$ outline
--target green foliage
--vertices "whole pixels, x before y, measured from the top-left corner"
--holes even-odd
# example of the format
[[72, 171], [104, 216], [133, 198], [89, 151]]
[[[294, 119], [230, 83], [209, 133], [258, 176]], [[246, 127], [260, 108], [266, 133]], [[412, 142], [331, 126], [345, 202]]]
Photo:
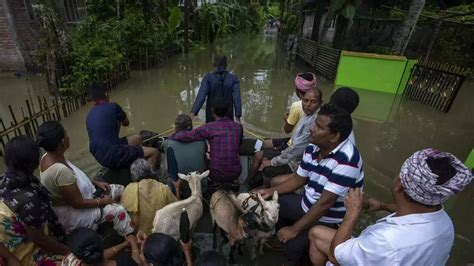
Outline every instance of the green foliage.
[[201, 41], [206, 42], [214, 42], [216, 38], [225, 37], [238, 32], [251, 32], [258, 31], [260, 25], [261, 19], [259, 19], [259, 12], [256, 6], [252, 5], [249, 7], [243, 6], [237, 3], [231, 3], [219, 2], [215, 4], [204, 4], [197, 12], [199, 24], [198, 29], [200, 33]]
[[182, 14], [181, 10], [177, 7], [173, 7], [168, 18], [168, 33], [171, 34], [178, 28], [182, 20], [183, 15]]
[[362, 4], [362, 0], [331, 0], [330, 4], [330, 8], [329, 10], [333, 17], [334, 16], [338, 14], [339, 14], [349, 21], [349, 27], [351, 26], [355, 17], [356, 11], [357, 8]]

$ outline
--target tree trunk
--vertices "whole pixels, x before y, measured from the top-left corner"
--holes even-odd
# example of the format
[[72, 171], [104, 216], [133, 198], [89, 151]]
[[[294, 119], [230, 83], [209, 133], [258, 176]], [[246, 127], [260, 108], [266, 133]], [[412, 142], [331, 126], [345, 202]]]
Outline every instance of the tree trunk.
[[337, 49], [344, 49], [345, 43], [349, 22], [347, 19], [342, 16], [338, 16], [337, 20], [336, 25], [333, 42], [333, 47]]
[[423, 9], [425, 4], [425, 0], [412, 0], [407, 16], [406, 16], [401, 28], [397, 32], [394, 37], [394, 44], [391, 50], [392, 54], [402, 55], [404, 54], [416, 25], [420, 15]]
[[320, 27], [324, 10], [325, 6], [325, 1], [319, 0], [318, 0], [316, 4], [316, 11], [314, 17], [313, 26], [312, 28], [311, 39], [317, 42], [319, 41], [319, 39]]

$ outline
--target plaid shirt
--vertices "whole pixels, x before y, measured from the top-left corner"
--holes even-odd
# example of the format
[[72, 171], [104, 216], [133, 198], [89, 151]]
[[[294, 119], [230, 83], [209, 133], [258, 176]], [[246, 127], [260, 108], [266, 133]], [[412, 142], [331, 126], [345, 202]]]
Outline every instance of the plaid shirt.
[[241, 172], [241, 166], [239, 156], [239, 148], [242, 140], [243, 132], [242, 126], [238, 123], [234, 122], [228, 118], [224, 117], [212, 122], [203, 125], [191, 131], [181, 131], [174, 134], [170, 137], [171, 139], [183, 142], [190, 142], [202, 140], [207, 140], [210, 145], [210, 162], [209, 166], [210, 172], [210, 177], [216, 181], [223, 182], [236, 180]]

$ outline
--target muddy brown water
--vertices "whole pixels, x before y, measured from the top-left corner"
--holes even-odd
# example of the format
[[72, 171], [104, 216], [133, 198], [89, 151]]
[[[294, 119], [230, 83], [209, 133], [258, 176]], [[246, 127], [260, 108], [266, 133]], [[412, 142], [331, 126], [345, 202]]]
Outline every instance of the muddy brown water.
[[[212, 56], [217, 53], [225, 53], [229, 60], [229, 68], [240, 77], [243, 108], [243, 123], [246, 128], [262, 136], [282, 136], [283, 115], [292, 101], [296, 100], [293, 90], [293, 79], [296, 73], [312, 70], [309, 66], [288, 60], [286, 52], [277, 45], [277, 38], [270, 36], [241, 36], [189, 54], [174, 56], [158, 67], [143, 71], [133, 71], [131, 78], [112, 92], [112, 100], [118, 102], [127, 113], [131, 122], [130, 126], [122, 129], [121, 134], [126, 135], [145, 129], [162, 132], [171, 128], [177, 113], [189, 113], [202, 77], [212, 69]], [[364, 161], [366, 194], [385, 200], [391, 199], [390, 186], [404, 160], [414, 152], [420, 149], [431, 147], [450, 152], [464, 161], [474, 144], [474, 82], [466, 81], [449, 113], [445, 114], [422, 104], [388, 94], [370, 91], [358, 90], [362, 101], [354, 114], [356, 141]], [[474, 263], [474, 208], [472, 203], [474, 198], [474, 187], [472, 183], [469, 188], [457, 196], [449, 200], [444, 206], [455, 224], [456, 237], [449, 261], [449, 265], [463, 265]], [[69, 159], [74, 162], [92, 176], [99, 168], [88, 151], [88, 142], [85, 120], [90, 105], [82, 108], [62, 121], [71, 139], [71, 147], [68, 152]], [[47, 94], [44, 83], [40, 78], [20, 79], [2, 75], [0, 79], [0, 116], [8, 117], [6, 106], [10, 104], [16, 105], [24, 102], [24, 97]], [[333, 89], [332, 82], [318, 75], [318, 85], [323, 91], [323, 99], [327, 101]], [[364, 215], [359, 227], [363, 227], [375, 221], [374, 215]], [[201, 111], [199, 117], [203, 120], [205, 114]]]

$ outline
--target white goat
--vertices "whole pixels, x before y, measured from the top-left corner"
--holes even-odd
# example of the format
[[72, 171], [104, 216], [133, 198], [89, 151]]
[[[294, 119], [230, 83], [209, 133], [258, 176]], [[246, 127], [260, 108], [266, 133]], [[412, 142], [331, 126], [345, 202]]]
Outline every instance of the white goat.
[[188, 175], [178, 174], [179, 178], [188, 181], [192, 193], [190, 197], [186, 199], [169, 204], [156, 212], [153, 224], [152, 233], [163, 233], [172, 237], [178, 240], [179, 238], [179, 222], [182, 209], [185, 208], [188, 214], [190, 223], [190, 229], [192, 229], [201, 217], [203, 213], [201, 182], [202, 179], [208, 176], [209, 171], [199, 174], [196, 172], [189, 173]]
[[[248, 237], [248, 232], [260, 227], [258, 216], [254, 213], [242, 213], [230, 196], [232, 194], [222, 190], [217, 190], [212, 196], [209, 203], [213, 226], [213, 248], [217, 248], [216, 237], [216, 225], [220, 227], [225, 235], [222, 236], [227, 237], [230, 246], [229, 261], [232, 265], [234, 262], [234, 258], [233, 254], [237, 243], [237, 245]], [[239, 251], [240, 253], [240, 246]]]
[[230, 195], [235, 204], [245, 213], [254, 212], [259, 215], [261, 227], [258, 229], [251, 230], [249, 233], [251, 242], [251, 256], [252, 260], [256, 258], [256, 251], [258, 246], [259, 253], [263, 255], [263, 248], [267, 239], [275, 234], [275, 225], [278, 220], [279, 212], [278, 193], [275, 191], [271, 200], [266, 202], [259, 193], [256, 195], [252, 193], [240, 193], [238, 196]]

